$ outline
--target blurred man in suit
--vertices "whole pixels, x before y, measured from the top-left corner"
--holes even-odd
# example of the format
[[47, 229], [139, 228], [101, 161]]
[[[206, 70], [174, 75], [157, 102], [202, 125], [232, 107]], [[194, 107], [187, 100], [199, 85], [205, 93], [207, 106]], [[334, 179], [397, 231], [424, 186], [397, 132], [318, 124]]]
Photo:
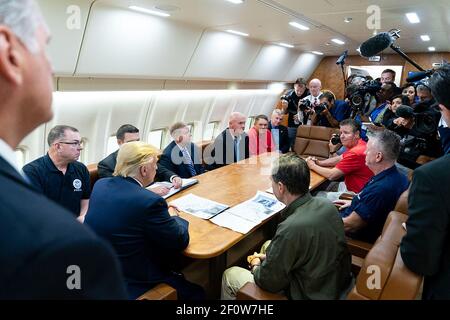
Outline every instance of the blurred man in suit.
[[279, 109], [275, 109], [272, 113], [271, 119], [268, 127], [271, 133], [277, 149], [282, 153], [286, 153], [290, 150], [290, 145], [288, 133], [288, 128], [280, 124], [283, 119], [283, 112]]
[[162, 167], [167, 169], [171, 176], [177, 176], [183, 178], [190, 178], [205, 172], [201, 159], [202, 157], [200, 148], [191, 142], [191, 136], [189, 127], [184, 122], [177, 122], [171, 126], [170, 131], [173, 140], [164, 150], [158, 163], [160, 169]]
[[[132, 125], [128, 124], [123, 124], [117, 131], [116, 136], [119, 147], [126, 143], [136, 141], [140, 141], [139, 129]], [[116, 151], [107, 156], [107, 157], [98, 163], [98, 174], [99, 178], [112, 177], [116, 164], [117, 155], [119, 150]], [[157, 171], [156, 181], [167, 181], [171, 180], [175, 186], [177, 188], [181, 187], [181, 179], [175, 176], [171, 177], [171, 173], [163, 167], [159, 167]], [[162, 196], [166, 195], [169, 191], [169, 189], [163, 186], [157, 186], [150, 190]]]
[[213, 169], [245, 159], [249, 157], [249, 140], [248, 136], [244, 131], [247, 117], [243, 114], [239, 112], [234, 112], [230, 115], [229, 122], [229, 126], [223, 132], [218, 135], [211, 146], [207, 148], [205, 154], [207, 154], [210, 150], [211, 158], [206, 157], [205, 162]]
[[[401, 243], [400, 249], [402, 258], [406, 266], [413, 271], [425, 277], [422, 299], [450, 299], [450, 243], [449, 239], [450, 229], [450, 153], [415, 170], [408, 200], [408, 211], [409, 217], [406, 223], [406, 234]], [[429, 82], [432, 93], [438, 104], [444, 121], [450, 125], [450, 94], [449, 90], [450, 84], [450, 64], [446, 63], [443, 67], [437, 70], [431, 77]]]
[[87, 228], [75, 220], [70, 212], [56, 204], [34, 189], [20, 173], [16, 163], [14, 150], [23, 138], [40, 124], [47, 122], [52, 119], [52, 70], [45, 53], [45, 46], [49, 39], [49, 32], [36, 4], [33, 0], [0, 0], [0, 220], [0, 299], [116, 299], [127, 298], [118, 265], [110, 247], [98, 238]]
[[166, 283], [175, 288], [180, 299], [198, 299], [203, 297], [203, 291], [200, 287], [185, 280], [181, 274], [172, 271], [170, 264], [174, 257], [187, 247], [189, 242], [188, 221], [178, 217], [175, 209], [173, 217], [169, 213], [167, 204], [162, 197], [146, 190], [145, 187], [152, 183], [156, 173], [158, 149], [143, 142], [130, 142], [122, 146], [118, 153], [117, 162], [114, 177], [102, 179], [95, 184], [91, 199], [91, 203], [85, 221], [94, 231], [113, 245], [120, 259], [123, 273], [127, 283], [130, 298], [135, 299], [149, 289], [160, 283]]

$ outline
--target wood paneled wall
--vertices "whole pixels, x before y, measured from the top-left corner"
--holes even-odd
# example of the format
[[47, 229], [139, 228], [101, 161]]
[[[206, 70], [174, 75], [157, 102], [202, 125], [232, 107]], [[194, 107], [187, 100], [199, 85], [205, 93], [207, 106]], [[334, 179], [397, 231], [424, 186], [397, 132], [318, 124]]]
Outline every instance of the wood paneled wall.
[[[322, 81], [322, 88], [333, 91], [338, 99], [342, 99], [344, 94], [344, 86], [342, 72], [340, 66], [336, 65], [337, 56], [330, 56], [323, 59], [312, 75], [310, 79], [317, 78]], [[401, 82], [402, 86], [405, 82], [409, 71], [417, 71], [415, 67], [413, 66], [399, 55], [397, 54], [387, 54], [382, 56], [382, 60], [379, 62], [370, 62], [366, 59], [360, 56], [349, 56], [346, 60], [346, 66], [381, 65], [396, 65], [404, 67]], [[445, 60], [450, 61], [450, 53], [445, 52], [443, 53], [415, 53], [407, 54], [410, 58], [425, 69], [428, 69], [432, 67], [432, 63], [440, 62], [444, 59]], [[347, 75], [347, 69], [345, 69], [346, 73]], [[401, 75], [397, 75], [398, 78]]]

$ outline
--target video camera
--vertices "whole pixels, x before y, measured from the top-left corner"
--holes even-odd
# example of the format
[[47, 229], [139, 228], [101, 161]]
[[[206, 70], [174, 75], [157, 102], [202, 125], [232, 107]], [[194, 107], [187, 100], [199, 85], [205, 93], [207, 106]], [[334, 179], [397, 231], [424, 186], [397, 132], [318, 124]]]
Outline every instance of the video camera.
[[382, 84], [375, 80], [365, 81], [359, 85], [352, 85], [348, 87], [347, 94], [349, 101], [350, 106], [352, 110], [352, 119], [359, 113], [363, 113], [367, 105], [370, 101], [370, 99], [366, 99], [367, 96], [374, 96], [381, 88]]

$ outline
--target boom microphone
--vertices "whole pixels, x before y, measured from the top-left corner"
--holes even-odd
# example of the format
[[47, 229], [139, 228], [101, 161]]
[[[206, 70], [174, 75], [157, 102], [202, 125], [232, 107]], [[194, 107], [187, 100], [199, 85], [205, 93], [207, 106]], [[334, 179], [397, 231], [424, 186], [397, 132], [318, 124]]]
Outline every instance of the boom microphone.
[[388, 32], [382, 32], [362, 43], [360, 47], [360, 52], [363, 57], [367, 57], [368, 58], [373, 56], [384, 50], [389, 47], [393, 44], [394, 40], [393, 36]]
[[434, 73], [434, 69], [430, 69], [428, 70], [417, 72], [411, 72], [413, 73], [409, 76], [408, 76], [406, 80], [408, 83], [420, 81], [421, 80], [432, 75]]

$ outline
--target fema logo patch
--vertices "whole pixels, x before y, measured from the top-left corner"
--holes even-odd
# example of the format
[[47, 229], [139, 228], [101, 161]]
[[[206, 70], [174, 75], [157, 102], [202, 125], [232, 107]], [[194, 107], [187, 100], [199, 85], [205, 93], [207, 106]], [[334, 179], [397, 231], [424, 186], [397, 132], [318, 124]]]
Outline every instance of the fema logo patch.
[[73, 185], [75, 189], [74, 191], [81, 191], [82, 184], [81, 180], [77, 179], [76, 178], [73, 182]]

